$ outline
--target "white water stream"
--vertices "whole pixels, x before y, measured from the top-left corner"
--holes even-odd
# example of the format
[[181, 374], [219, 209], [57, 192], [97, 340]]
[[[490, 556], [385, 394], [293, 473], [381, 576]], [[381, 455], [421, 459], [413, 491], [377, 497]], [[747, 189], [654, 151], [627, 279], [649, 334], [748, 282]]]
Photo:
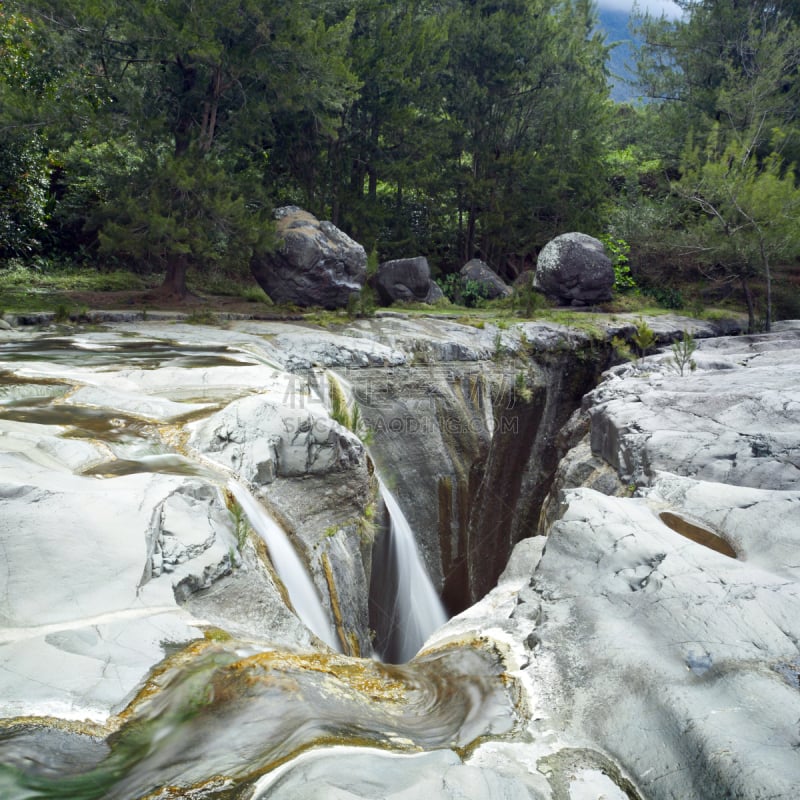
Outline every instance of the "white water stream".
[[413, 532], [397, 501], [383, 483], [379, 480], [380, 493], [390, 517], [390, 544], [397, 571], [397, 589], [394, 608], [394, 629], [399, 662], [406, 662], [413, 658], [430, 635], [447, 621], [448, 616], [432, 583], [418, 550]]
[[293, 607], [301, 621], [315, 634], [337, 652], [342, 652], [336, 634], [323, 607], [315, 586], [306, 568], [284, 530], [257, 499], [242, 485], [232, 479], [228, 484], [229, 489], [241, 506], [252, 527], [267, 545], [272, 562], [287, 591]]

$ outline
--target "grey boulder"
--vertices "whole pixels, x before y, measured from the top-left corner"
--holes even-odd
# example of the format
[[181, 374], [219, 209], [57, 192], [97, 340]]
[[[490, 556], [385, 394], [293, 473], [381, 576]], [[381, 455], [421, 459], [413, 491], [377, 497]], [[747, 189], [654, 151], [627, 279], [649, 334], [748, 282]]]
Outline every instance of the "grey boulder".
[[435, 303], [444, 296], [437, 285], [431, 280], [430, 269], [427, 259], [423, 256], [411, 258], [404, 258], [392, 260], [382, 263], [379, 268], [375, 285], [381, 303], [388, 305], [394, 302], [414, 302]]
[[483, 261], [479, 259], [471, 259], [460, 269], [460, 274], [464, 279], [474, 281], [480, 285], [484, 295], [488, 299], [495, 299], [507, 296], [512, 293], [512, 289]]
[[582, 233], [573, 232], [558, 236], [545, 245], [538, 257], [534, 281], [534, 286], [563, 305], [581, 306], [590, 305], [610, 300], [615, 279], [614, 270], [601, 242], [597, 239]]
[[276, 209], [277, 233], [281, 243], [275, 251], [256, 255], [251, 261], [251, 271], [258, 282], [272, 300], [278, 303], [293, 303], [301, 307], [318, 306], [332, 309], [346, 306], [350, 295], [361, 291], [366, 280], [366, 253], [364, 248], [328, 221], [319, 221], [311, 214], [295, 206]]

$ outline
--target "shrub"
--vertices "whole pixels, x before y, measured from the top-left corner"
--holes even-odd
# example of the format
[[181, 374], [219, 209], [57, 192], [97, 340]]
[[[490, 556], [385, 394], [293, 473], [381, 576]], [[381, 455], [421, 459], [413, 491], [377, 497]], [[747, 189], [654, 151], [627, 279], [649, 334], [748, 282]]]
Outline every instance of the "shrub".
[[624, 239], [607, 234], [603, 234], [599, 237], [605, 247], [614, 268], [615, 279], [613, 289], [618, 292], [627, 292], [637, 288], [636, 282], [631, 272], [629, 260], [630, 246]]
[[467, 279], [456, 272], [436, 281], [447, 299], [452, 303], [470, 308], [474, 308], [484, 305], [487, 299], [486, 288], [475, 280]]
[[683, 296], [680, 290], [672, 287], [651, 287], [646, 290], [648, 295], [652, 297], [660, 307], [667, 309], [678, 310], [683, 309], [685, 305]]

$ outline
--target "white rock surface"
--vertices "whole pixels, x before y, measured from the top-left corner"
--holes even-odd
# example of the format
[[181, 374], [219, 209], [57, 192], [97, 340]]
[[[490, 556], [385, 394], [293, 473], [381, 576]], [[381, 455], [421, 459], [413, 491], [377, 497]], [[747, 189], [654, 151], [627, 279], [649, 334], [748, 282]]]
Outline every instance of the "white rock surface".
[[[257, 483], [267, 475], [322, 477], [354, 460], [364, 468], [364, 451], [357, 439], [331, 420], [321, 400], [310, 395], [306, 381], [283, 371], [268, 340], [245, 332], [203, 330], [187, 326], [130, 326], [119, 331], [53, 339], [25, 336], [20, 357], [0, 363], [0, 371], [19, 377], [0, 397], [20, 418], [59, 420], [59, 425], [0, 418], [0, 683], [0, 717], [37, 716], [104, 722], [127, 705], [152, 668], [177, 646], [202, 636], [206, 621], [283, 646], [313, 646], [311, 636], [286, 606], [251, 544], [243, 552], [222, 492], [231, 471]], [[229, 458], [227, 449], [215, 469], [181, 454], [186, 434], [180, 420], [213, 412], [228, 403], [209, 424], [216, 431], [226, 424], [242, 448]], [[306, 489], [306, 501], [314, 505], [315, 493]]]
[[[372, 751], [318, 750], [269, 775], [260, 789], [264, 797], [334, 797], [531, 798], [770, 798], [794, 799], [800, 782], [800, 512], [800, 399], [797, 395], [800, 331], [789, 327], [775, 335], [700, 342], [695, 372], [680, 377], [670, 366], [668, 352], [616, 370], [586, 401], [595, 453], [582, 452], [564, 475], [562, 504], [548, 536], [520, 542], [496, 589], [430, 638], [428, 649], [464, 641], [503, 655], [506, 685], [520, 691], [516, 716], [499, 704], [482, 719], [467, 719], [466, 730], [493, 732], [467, 748], [400, 757]], [[0, 363], [28, 386], [59, 386], [52, 395], [25, 388], [7, 402], [31, 400], [31, 421], [0, 420], [0, 715], [103, 721], [124, 706], [171, 647], [202, 635], [203, 619], [260, 641], [241, 656], [268, 647], [265, 627], [278, 646], [312, 646], [257, 563], [253, 543], [241, 549], [215, 479], [233, 471], [295, 507], [306, 501], [296, 524], [333, 541], [324, 552], [351, 551], [357, 534], [320, 535], [319, 508], [358, 508], [367, 467], [355, 438], [331, 420], [300, 377], [283, 372], [283, 365], [372, 365], [380, 358], [490, 359], [500, 332], [393, 318], [355, 323], [342, 338], [287, 325], [246, 323], [221, 332], [182, 326], [126, 326], [164, 344], [176, 333], [195, 349], [178, 368], [166, 351], [141, 368], [142, 350], [114, 365], [105, 358], [129, 338], [107, 333], [74, 340], [80, 356]], [[44, 402], [121, 418], [108, 442], [92, 438], [90, 425], [35, 422]], [[686, 537], [664, 522], [675, 518], [727, 541], [735, 559]], [[635, 496], [610, 497], [588, 488], [569, 488], [569, 480], [582, 480], [581, 459], [592, 459], [593, 486]], [[133, 473], [98, 479], [83, 472], [125, 456]], [[225, 345], [225, 363], [188, 365], [203, 345]], [[201, 455], [214, 469], [201, 475], [168, 474]], [[195, 743], [174, 740], [154, 754], [178, 770], [172, 755]], [[556, 326], [539, 326], [542, 344], [574, 341]], [[520, 327], [501, 332], [500, 345], [520, 354]], [[191, 446], [181, 417], [205, 415], [191, 424]], [[249, 708], [238, 695], [228, 698], [233, 712]], [[601, 460], [618, 472], [613, 482]], [[232, 560], [244, 566], [228, 575]]]
[[[636, 496], [611, 497], [591, 489], [561, 487], [560, 518], [551, 527], [540, 562], [518, 546], [500, 586], [483, 601], [448, 624], [436, 638], [465, 637], [477, 630], [499, 642], [511, 640], [507, 664], [526, 689], [529, 716], [528, 731], [534, 742], [555, 732], [563, 750], [601, 752], [648, 798], [795, 798], [800, 781], [800, 582], [800, 395], [800, 337], [794, 328], [773, 335], [699, 342], [696, 372], [679, 376], [669, 362], [669, 352], [615, 370], [584, 402], [591, 417], [593, 457], [582, 443], [563, 480], [588, 478], [607, 491], [619, 492], [620, 482], [597, 480], [599, 459], [605, 457]], [[587, 790], [598, 768], [577, 759], [567, 797], [595, 797], [606, 791], [598, 784]], [[724, 555], [679, 533], [664, 514], [726, 541], [735, 557]], [[531, 744], [529, 755], [539, 771], [547, 772], [547, 762]]]
[[202, 635], [195, 622], [178, 608], [169, 578], [141, 586], [147, 563], [147, 534], [153, 524], [153, 510], [181, 484], [181, 479], [164, 476], [136, 475], [101, 481], [41, 469], [25, 458], [5, 456], [0, 467], [0, 540], [4, 564], [0, 581], [0, 716], [33, 715], [103, 722], [126, 703], [154, 664], [163, 659], [165, 643], [184, 642]]
[[618, 470], [623, 481], [648, 483], [657, 469], [690, 477], [742, 486], [781, 489], [795, 487], [800, 479], [800, 387], [799, 331], [790, 330], [773, 335], [705, 340], [698, 343], [697, 370], [681, 376], [670, 365], [669, 353], [616, 369], [586, 400], [592, 420], [592, 449]]

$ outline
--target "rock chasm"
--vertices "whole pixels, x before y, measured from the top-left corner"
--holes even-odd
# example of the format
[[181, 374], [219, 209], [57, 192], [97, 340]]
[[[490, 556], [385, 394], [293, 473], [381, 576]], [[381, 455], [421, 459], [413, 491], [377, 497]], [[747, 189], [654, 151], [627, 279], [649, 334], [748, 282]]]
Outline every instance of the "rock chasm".
[[[800, 781], [800, 394], [800, 324], [783, 322], [769, 335], [722, 337], [711, 325], [673, 316], [648, 320], [663, 344], [687, 330], [696, 335], [695, 369], [683, 373], [670, 350], [619, 365], [611, 337], [631, 335], [634, 319], [593, 317], [591, 330], [529, 322], [473, 327], [443, 318], [387, 313], [325, 329], [302, 323], [232, 320], [224, 328], [161, 322], [110, 321], [102, 329], [0, 330], [0, 796], [10, 798], [403, 798], [576, 800], [580, 798], [794, 798]], [[444, 623], [400, 568], [392, 537], [405, 530], [450, 618]]]

